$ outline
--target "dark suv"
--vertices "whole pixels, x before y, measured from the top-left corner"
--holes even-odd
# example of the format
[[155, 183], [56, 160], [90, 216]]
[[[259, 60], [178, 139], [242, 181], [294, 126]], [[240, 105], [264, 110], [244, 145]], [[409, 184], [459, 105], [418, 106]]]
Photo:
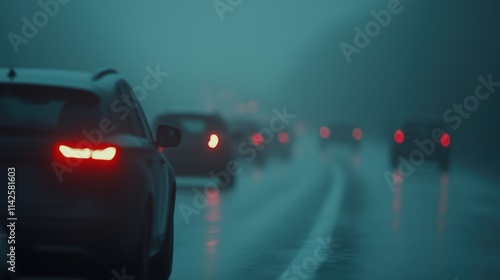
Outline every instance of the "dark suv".
[[7, 190], [0, 193], [1, 220], [15, 217], [15, 235], [16, 273], [22, 275], [70, 275], [109, 279], [113, 278], [113, 273], [133, 275], [140, 279], [167, 279], [171, 273], [173, 242], [173, 218], [176, 188], [176, 182], [173, 170], [158, 148], [176, 146], [180, 140], [180, 130], [166, 126], [159, 126], [154, 138], [142, 108], [128, 83], [115, 70], [102, 70], [94, 74], [65, 71], [22, 69], [0, 69], [0, 170], [11, 172], [15, 179], [7, 198]]
[[393, 141], [391, 147], [391, 153], [390, 158], [392, 167], [395, 168], [406, 161], [419, 165], [425, 161], [433, 161], [437, 162], [443, 171], [447, 171], [450, 166], [451, 137], [449, 131], [441, 120], [435, 116], [413, 114], [409, 114], [402, 117], [398, 125], [394, 130], [393, 135]]

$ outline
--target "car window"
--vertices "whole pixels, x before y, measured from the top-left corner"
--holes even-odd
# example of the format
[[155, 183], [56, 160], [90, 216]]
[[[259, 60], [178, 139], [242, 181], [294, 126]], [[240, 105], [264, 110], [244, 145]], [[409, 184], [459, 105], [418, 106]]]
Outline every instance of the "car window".
[[192, 118], [186, 117], [188, 118], [181, 118], [179, 121], [181, 128], [185, 131], [190, 134], [199, 134], [204, 133], [207, 129], [207, 125], [206, 121], [200, 118]]
[[14, 85], [16, 86], [0, 86], [0, 126], [5, 127], [13, 127], [31, 129], [70, 130], [75, 130], [90, 129], [98, 126], [101, 117], [100, 104], [100, 99], [95, 95], [89, 92], [65, 88], [47, 87], [38, 87]]
[[[146, 134], [138, 113], [137, 107], [135, 108], [127, 107], [129, 108], [128, 115], [127, 114], [124, 120], [130, 127], [130, 131], [128, 131], [134, 135], [144, 138], [148, 138]], [[126, 86], [127, 85], [123, 83], [119, 83], [118, 85], [118, 89], [121, 100], [127, 98], [134, 101], [136, 100], [134, 95], [131, 95]]]
[[143, 109], [140, 103], [132, 89], [129, 85], [125, 83], [124, 85], [125, 89], [132, 98], [138, 105], [135, 111], [136, 111], [139, 118], [140, 123], [142, 124], [141, 127], [143, 130], [143, 132], [149, 140], [154, 141], [154, 137]]

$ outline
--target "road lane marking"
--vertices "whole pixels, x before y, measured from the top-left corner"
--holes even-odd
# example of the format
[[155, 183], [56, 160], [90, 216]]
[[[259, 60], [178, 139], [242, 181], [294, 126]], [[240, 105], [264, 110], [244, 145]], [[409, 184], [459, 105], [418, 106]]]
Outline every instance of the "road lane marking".
[[[296, 279], [292, 277], [297, 275], [293, 274], [294, 272], [293, 267], [302, 265], [309, 259], [315, 256], [315, 261], [313, 264], [317, 267], [310, 272], [307, 272], [307, 277], [302, 277], [299, 279], [314, 279], [316, 271], [328, 258], [320, 258], [316, 257], [317, 253], [315, 249], [318, 245], [323, 245], [318, 239], [323, 238], [326, 236], [331, 236], [334, 228], [337, 223], [337, 220], [340, 213], [340, 207], [342, 203], [343, 194], [346, 186], [346, 182], [345, 175], [338, 164], [335, 164], [331, 171], [334, 177], [332, 185], [333, 185], [332, 189], [329, 194], [318, 217], [314, 226], [304, 244], [291, 263], [287, 267], [287, 268], [277, 280]], [[326, 221], [331, 221], [328, 223], [324, 222]]]

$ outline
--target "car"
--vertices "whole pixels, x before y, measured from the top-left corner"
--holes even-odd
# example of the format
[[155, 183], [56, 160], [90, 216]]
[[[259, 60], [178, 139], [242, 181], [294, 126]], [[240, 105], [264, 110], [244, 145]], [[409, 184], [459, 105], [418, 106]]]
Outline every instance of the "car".
[[156, 126], [166, 124], [180, 129], [183, 134], [183, 140], [181, 144], [174, 148], [164, 151], [165, 156], [169, 159], [177, 175], [181, 176], [202, 177], [209, 177], [214, 178], [221, 188], [234, 186], [237, 176], [227, 177], [221, 180], [219, 174], [226, 172], [234, 162], [233, 152], [234, 148], [226, 122], [217, 112], [170, 112], [162, 114], [157, 117], [155, 122]]
[[255, 133], [252, 137], [252, 142], [257, 143], [259, 148], [258, 153], [265, 155], [266, 159], [276, 159], [285, 161], [290, 160], [294, 152], [294, 143], [295, 135], [299, 134], [294, 131], [294, 125], [288, 121], [286, 122], [276, 118], [276, 116], [268, 113], [256, 113], [251, 116], [251, 120], [256, 123], [259, 128], [259, 133]]
[[255, 162], [259, 166], [265, 165], [266, 160], [266, 152], [262, 134], [260, 132], [261, 127], [252, 119], [231, 119], [228, 123], [232, 144], [233, 142], [233, 153], [239, 158], [244, 159], [249, 162]]
[[319, 129], [320, 141], [320, 147], [325, 148], [332, 144], [347, 144], [354, 148], [355, 150], [359, 148], [363, 135], [363, 133], [360, 127], [356, 125], [346, 122], [338, 122], [328, 125], [321, 126]]
[[[173, 247], [173, 219], [176, 190], [176, 177], [173, 169], [159, 149], [178, 145], [181, 138], [180, 130], [167, 126], [159, 126], [154, 138], [141, 105], [127, 81], [113, 69], [102, 69], [94, 73], [59, 70], [21, 68], [17, 69], [0, 69], [0, 150], [1, 170], [8, 171], [13, 183], [8, 196], [6, 191], [1, 194], [0, 208], [12, 210], [8, 217], [15, 217], [15, 250], [16, 274], [25, 275], [75, 273], [79, 276], [113, 278], [113, 273], [133, 275], [139, 279], [167, 279], [172, 271]], [[2, 211], [2, 220], [6, 220], [7, 211]]]
[[395, 168], [401, 165], [402, 162], [418, 165], [425, 161], [433, 161], [437, 162], [443, 171], [447, 171], [450, 165], [451, 143], [451, 138], [449, 130], [440, 118], [432, 115], [412, 114], [408, 114], [403, 116], [392, 133], [392, 140], [390, 160], [391, 166]]
[[285, 128], [283, 130], [278, 132], [274, 135], [272, 141], [271, 139], [267, 145], [266, 150], [269, 157], [273, 157], [287, 161], [291, 159], [293, 150], [293, 133], [289, 129]]

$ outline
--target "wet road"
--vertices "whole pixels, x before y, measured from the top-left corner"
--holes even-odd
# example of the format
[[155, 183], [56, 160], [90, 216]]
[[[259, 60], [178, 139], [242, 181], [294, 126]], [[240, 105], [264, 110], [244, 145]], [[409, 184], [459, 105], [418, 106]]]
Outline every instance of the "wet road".
[[180, 178], [175, 218], [175, 244], [173, 280], [190, 279], [403, 279], [500, 279], [500, 188], [498, 180], [486, 180], [482, 174], [475, 174], [459, 165], [453, 165], [449, 174], [439, 172], [434, 164], [419, 166], [414, 173], [403, 180], [393, 172], [394, 181], [387, 182], [384, 175], [388, 168], [388, 149], [384, 145], [366, 141], [359, 152], [352, 152], [344, 146], [332, 147], [321, 153], [314, 141], [309, 139], [297, 145], [293, 159], [286, 163], [272, 159], [263, 169], [244, 163], [236, 187], [218, 192], [211, 192], [203, 196], [205, 181]]
[[470, 172], [459, 165], [453, 166], [449, 173], [442, 173], [432, 164], [420, 165], [412, 175], [404, 178], [393, 172], [394, 181], [389, 185], [384, 175], [388, 168], [388, 149], [383, 145], [367, 142], [357, 154], [342, 147], [334, 147], [320, 154], [313, 141], [304, 141], [297, 149], [295, 158], [286, 164], [272, 160], [263, 169], [244, 164], [242, 173], [235, 188], [206, 196], [206, 201], [202, 200], [203, 185], [185, 181], [179, 186], [175, 228], [175, 258], [172, 279], [479, 279], [500, 279], [500, 187], [498, 182]]

